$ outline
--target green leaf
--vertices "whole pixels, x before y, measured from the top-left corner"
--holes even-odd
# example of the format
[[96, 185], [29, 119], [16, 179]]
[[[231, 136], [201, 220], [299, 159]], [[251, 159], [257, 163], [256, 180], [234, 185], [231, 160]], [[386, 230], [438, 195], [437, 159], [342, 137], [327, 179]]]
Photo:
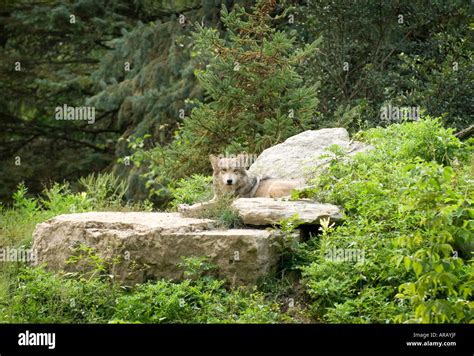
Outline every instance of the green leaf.
[[417, 277], [421, 276], [420, 275], [423, 271], [423, 265], [422, 263], [418, 261], [414, 261], [413, 264], [413, 269]]

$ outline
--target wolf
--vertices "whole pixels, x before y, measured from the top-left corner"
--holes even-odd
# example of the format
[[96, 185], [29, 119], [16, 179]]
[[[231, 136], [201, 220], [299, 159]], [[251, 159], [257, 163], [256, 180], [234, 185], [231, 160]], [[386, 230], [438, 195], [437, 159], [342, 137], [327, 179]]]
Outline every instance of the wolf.
[[297, 189], [302, 187], [302, 182], [294, 179], [283, 179], [273, 178], [269, 176], [250, 176], [247, 171], [245, 155], [243, 154], [228, 158], [226, 157], [218, 157], [211, 154], [209, 157], [213, 170], [213, 182], [214, 196], [210, 201], [202, 203], [195, 204], [191, 206], [185, 205], [180, 205], [179, 210], [183, 212], [191, 210], [194, 211], [214, 203], [223, 195], [230, 195], [241, 198], [265, 197], [270, 198], [278, 198], [290, 196], [293, 189]]
[[297, 180], [281, 179], [272, 178], [268, 176], [249, 176], [249, 175], [243, 162], [246, 162], [242, 154], [234, 158], [220, 158], [210, 154], [209, 158], [213, 169], [213, 183], [215, 198], [223, 194], [231, 194], [237, 197], [245, 198], [262, 197], [278, 198], [291, 195], [291, 190], [299, 187], [301, 183]]

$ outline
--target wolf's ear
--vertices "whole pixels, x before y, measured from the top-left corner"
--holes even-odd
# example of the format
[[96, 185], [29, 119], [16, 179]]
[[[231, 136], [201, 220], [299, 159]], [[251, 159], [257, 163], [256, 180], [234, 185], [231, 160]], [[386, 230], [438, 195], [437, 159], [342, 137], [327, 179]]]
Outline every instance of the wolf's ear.
[[218, 168], [218, 157], [214, 156], [216, 155], [210, 154], [209, 157], [209, 159], [211, 163], [213, 169], [215, 172]]

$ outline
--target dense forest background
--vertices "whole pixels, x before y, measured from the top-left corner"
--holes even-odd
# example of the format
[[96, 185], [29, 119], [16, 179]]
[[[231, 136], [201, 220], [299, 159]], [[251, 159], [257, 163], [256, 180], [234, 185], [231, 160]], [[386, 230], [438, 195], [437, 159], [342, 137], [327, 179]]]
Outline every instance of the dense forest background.
[[[474, 318], [474, 207], [473, 44], [472, 1], [454, 0], [331, 0], [306, 1], [284, 0], [233, 1], [85, 0], [0, 0], [0, 323], [470, 323]], [[327, 148], [327, 169], [312, 176], [303, 190], [293, 191], [291, 199], [305, 198], [340, 206], [344, 216], [336, 225], [322, 218], [307, 237], [300, 235], [298, 214], [280, 221], [281, 251], [276, 269], [247, 290], [215, 276], [216, 267], [207, 256], [186, 256], [178, 265], [185, 280], [150, 279], [129, 288], [119, 284], [113, 274], [120, 255], [111, 256], [85, 244], [76, 247], [51, 240], [72, 253], [67, 263], [80, 263], [78, 272], [54, 272], [35, 264], [31, 249], [39, 224], [63, 214], [90, 212], [175, 212], [178, 206], [209, 200], [213, 195], [209, 154], [245, 152], [255, 154], [305, 130], [344, 126], [354, 139], [373, 147], [349, 159], [343, 147], [334, 144]], [[246, 227], [224, 196], [206, 213], [222, 230]], [[86, 120], [57, 114], [78, 107], [87, 107], [96, 114]], [[348, 260], [334, 256], [333, 251], [363, 251], [363, 259]]]
[[[250, 8], [254, 1], [185, 0], [181, 1], [123, 0], [97, 1], [88, 0], [68, 1], [2, 0], [0, 12], [0, 121], [2, 129], [0, 133], [0, 200], [7, 203], [19, 182], [24, 181], [33, 195], [55, 181], [74, 181], [92, 172], [108, 170], [129, 182], [126, 198], [134, 202], [148, 197], [160, 205], [164, 198], [155, 184], [161, 185], [158, 175], [146, 176], [147, 166], [130, 163], [127, 157], [133, 157], [133, 146], [147, 151], [167, 147], [175, 140], [178, 130], [197, 104], [213, 101], [196, 78], [198, 68], [205, 68], [211, 59], [199, 53], [199, 43], [193, 35], [200, 27], [216, 29], [225, 41], [233, 42], [219, 15], [223, 4], [230, 10], [237, 4]], [[420, 108], [433, 117], [441, 116], [445, 126], [460, 130], [471, 125], [474, 111], [473, 98], [472, 4], [468, 1], [355, 1], [285, 1], [276, 2], [270, 13], [274, 18], [272, 27], [291, 36], [293, 50], [311, 43], [306, 58], [295, 65], [298, 85], [311, 92], [311, 103], [302, 104], [315, 108], [305, 120], [305, 128], [347, 127], [351, 132], [392, 123], [381, 118], [380, 110], [385, 105]], [[95, 106], [96, 121], [92, 126], [84, 121], [59, 121], [55, 119], [55, 107], [70, 106]], [[242, 142], [232, 143], [233, 147], [259, 151], [286, 138], [289, 131], [253, 147]], [[193, 173], [209, 173], [208, 163], [180, 172], [169, 166], [172, 180]], [[253, 140], [254, 131], [246, 138]]]

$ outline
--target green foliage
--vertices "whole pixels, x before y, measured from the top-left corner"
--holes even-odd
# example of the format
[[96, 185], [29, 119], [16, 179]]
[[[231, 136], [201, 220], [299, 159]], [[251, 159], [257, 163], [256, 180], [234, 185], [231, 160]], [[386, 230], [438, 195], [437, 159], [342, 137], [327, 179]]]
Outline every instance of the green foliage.
[[81, 212], [89, 210], [92, 208], [92, 202], [90, 197], [88, 197], [86, 193], [73, 193], [70, 188], [69, 183], [65, 182], [66, 183], [55, 183], [48, 189], [43, 189], [43, 196], [39, 200], [42, 207], [53, 215], [57, 215], [65, 212], [70, 213]]
[[464, 144], [454, 136], [452, 128], [444, 128], [440, 119], [432, 119], [427, 115], [425, 120], [418, 122], [409, 122], [402, 125], [392, 125], [384, 130], [378, 129], [373, 129], [365, 131], [360, 134], [361, 139], [367, 140], [376, 145], [384, 147], [385, 153], [389, 159], [399, 160], [420, 159], [427, 161], [433, 160], [442, 165], [452, 164], [456, 164], [457, 161], [464, 161], [468, 160], [472, 152], [468, 144]]
[[444, 115], [443, 120], [446, 125], [460, 129], [472, 123], [473, 93], [472, 83], [474, 76], [472, 65], [473, 57], [471, 15], [470, 3], [460, 0], [446, 1], [432, 0], [429, 7], [422, 1], [365, 1], [354, 3], [350, 1], [326, 0], [304, 3], [292, 0], [287, 0], [282, 3], [285, 8], [294, 4], [294, 23], [284, 22], [281, 27], [298, 31], [304, 43], [321, 36], [320, 50], [304, 69], [304, 75], [308, 83], [321, 82], [321, 88], [318, 94], [320, 101], [318, 123], [321, 127], [345, 127], [354, 131], [380, 125], [389, 125], [396, 122], [382, 122], [380, 115], [381, 106], [390, 104], [397, 106], [418, 106], [426, 109], [429, 114], [435, 117]]
[[310, 127], [317, 103], [315, 86], [305, 86], [302, 78], [295, 68], [316, 49], [317, 41], [300, 48], [295, 47], [296, 37], [295, 33], [289, 34], [275, 29], [271, 15], [273, 8], [269, 1], [258, 1], [250, 13], [238, 5], [229, 13], [224, 5], [221, 12], [221, 20], [227, 29], [224, 37], [215, 29], [197, 25], [197, 31], [193, 34], [194, 42], [194, 55], [198, 63], [195, 74], [207, 97], [206, 101], [189, 101], [194, 107], [190, 115], [184, 118], [182, 126], [174, 134], [174, 139], [169, 146], [158, 145], [145, 154], [135, 152], [131, 158], [145, 158], [150, 171], [145, 175], [149, 181], [157, 181], [163, 184], [196, 173], [210, 173], [209, 153], [224, 153], [234, 154], [246, 151], [258, 153], [262, 150]]
[[[0, 85], [2, 89], [0, 100], [0, 145], [2, 149], [0, 177], [0, 199], [8, 200], [19, 181], [24, 180], [32, 193], [41, 193], [43, 181], [68, 179], [73, 180], [92, 171], [104, 169], [112, 162], [113, 153], [107, 146], [114, 141], [119, 130], [113, 111], [104, 112], [97, 110], [97, 120], [92, 126], [81, 120], [55, 120], [55, 109], [59, 106], [82, 106], [87, 96], [92, 95], [95, 83], [90, 76], [113, 46], [112, 41], [122, 30], [132, 28], [136, 22], [133, 3], [119, 0], [114, 0], [104, 3], [87, 0], [69, 1], [43, 1], [34, 3], [26, 1], [2, 1], [3, 20], [0, 29], [1, 44], [0, 49]], [[19, 63], [21, 68], [14, 67]]]
[[[197, 279], [187, 279], [180, 283], [175, 283], [163, 280], [156, 282], [138, 285], [133, 292], [118, 298], [113, 323], [131, 322], [136, 323], [269, 323], [291, 321], [288, 317], [280, 313], [276, 304], [266, 302], [263, 293], [241, 289], [228, 291], [223, 287], [224, 281], [217, 280], [210, 278], [202, 277]], [[185, 275], [196, 277], [210, 269], [205, 258], [184, 261], [184, 265], [191, 268], [185, 272]]]
[[[204, 257], [184, 260], [185, 275], [192, 278], [179, 283], [163, 280], [139, 285], [128, 291], [101, 277], [103, 273], [104, 261], [95, 259], [97, 263], [96, 273], [87, 276], [74, 273], [58, 274], [47, 272], [42, 268], [23, 267], [11, 284], [6, 297], [0, 296], [0, 322], [33, 323], [206, 323], [263, 323], [288, 322], [292, 319], [281, 313], [276, 303], [266, 301], [263, 294], [256, 291], [240, 289], [228, 290], [224, 287], [224, 282], [203, 275], [212, 267]], [[90, 256], [90, 250], [82, 249]]]
[[89, 176], [79, 179], [79, 184], [84, 188], [84, 192], [86, 196], [90, 197], [90, 203], [94, 205], [96, 209], [100, 210], [105, 208], [120, 207], [123, 203], [124, 197], [128, 187], [126, 182], [111, 174], [104, 173], [95, 175], [93, 172]]
[[284, 219], [279, 222], [279, 228], [283, 236], [283, 240], [281, 256], [281, 271], [282, 275], [288, 272], [294, 271], [298, 269], [298, 265], [301, 260], [301, 254], [303, 254], [302, 250], [304, 245], [300, 243], [300, 233], [298, 227], [302, 224], [297, 214], [296, 214], [290, 218]]
[[[354, 130], [394, 123], [380, 118], [380, 108], [385, 105], [421, 107], [440, 120], [429, 119], [365, 131], [358, 136], [376, 148], [349, 161], [338, 145], [329, 148], [330, 169], [314, 181], [316, 188], [294, 193], [294, 197], [312, 197], [344, 206], [345, 222], [337, 227], [322, 221], [321, 235], [303, 243], [296, 240], [297, 217], [281, 224], [286, 238], [280, 269], [281, 276], [263, 285], [272, 300], [282, 301], [292, 295], [309, 302], [312, 321], [360, 323], [379, 322], [470, 322], [473, 318], [472, 290], [473, 286], [473, 139], [462, 144], [445, 125], [461, 129], [471, 124], [473, 103], [472, 34], [469, 3], [463, 0], [422, 2], [412, 1], [353, 2], [330, 0], [311, 2], [284, 1], [273, 7], [272, 1], [259, 1], [251, 9], [248, 1], [74, 1], [34, 2], [28, 0], [4, 2], [0, 32], [0, 85], [4, 91], [0, 100], [1, 151], [0, 198], [13, 204], [0, 207], [0, 247], [29, 248], [35, 225], [59, 214], [97, 210], [152, 210], [149, 202], [131, 204], [152, 195], [160, 205], [172, 198], [171, 207], [207, 200], [211, 196], [208, 153], [257, 152], [307, 128], [341, 126]], [[81, 275], [51, 274], [40, 268], [25, 268], [22, 263], [0, 263], [0, 322], [273, 322], [286, 320], [259, 292], [225, 289], [222, 282], [210, 277], [212, 269], [205, 259], [196, 258], [183, 261], [187, 281], [181, 284], [164, 281], [142, 285], [129, 292], [117, 288], [109, 277], [116, 261], [104, 261], [86, 246], [80, 246], [71, 261], [90, 268]], [[72, 106], [91, 105], [97, 109], [96, 123], [54, 120], [54, 107], [65, 104]], [[216, 219], [222, 227], [240, 227], [238, 216], [230, 207], [231, 198], [223, 198], [213, 208], [205, 209], [200, 216]], [[362, 251], [362, 258], [341, 260], [333, 255], [339, 251]], [[91, 175], [77, 182], [78, 177], [108, 168], [114, 157], [119, 157], [112, 174]], [[43, 189], [42, 182], [66, 179], [72, 183], [54, 183]], [[303, 296], [297, 280], [301, 273], [307, 296]], [[180, 23], [175, 14], [186, 14], [186, 23]], [[76, 24], [69, 23], [71, 13], [76, 16]], [[22, 71], [13, 70], [19, 60]], [[234, 5], [229, 11], [222, 3]]]
[[13, 207], [19, 212], [25, 212], [26, 216], [30, 217], [36, 213], [39, 209], [38, 201], [33, 198], [28, 198], [27, 195], [28, 190], [23, 182], [18, 185], [17, 190], [13, 195]]
[[[212, 272], [213, 266], [204, 258], [186, 258], [182, 264], [186, 281], [179, 283], [168, 281], [149, 282], [129, 291], [119, 287], [111, 277], [116, 260], [105, 260], [89, 247], [83, 245], [77, 247], [68, 262], [81, 265], [82, 273], [50, 273], [41, 268], [26, 267], [18, 263], [7, 263], [0, 265], [2, 272], [0, 280], [0, 322], [29, 323], [135, 323], [139, 322], [180, 323], [202, 322], [207, 323], [266, 323], [291, 321], [290, 317], [280, 313], [277, 303], [267, 301], [261, 292], [238, 289], [229, 291], [224, 287], [225, 281], [213, 279], [208, 272]], [[69, 212], [73, 206], [80, 211], [102, 207], [107, 208], [107, 203], [115, 204], [119, 202], [123, 189], [112, 188], [117, 181], [112, 177], [91, 176], [83, 180], [87, 192], [71, 193], [67, 184], [56, 184], [44, 191], [44, 197], [39, 200], [27, 197], [27, 188], [22, 184], [15, 195], [15, 209], [1, 209], [2, 226], [0, 246], [28, 247], [35, 224], [60, 213]], [[88, 193], [97, 192], [96, 199], [88, 199]]]
[[[126, 140], [151, 135], [142, 149], [151, 151], [144, 168], [118, 163], [112, 168], [115, 174], [129, 183], [127, 199], [137, 201], [156, 194], [154, 204], [163, 205], [167, 197], [160, 195], [160, 189], [172, 179], [185, 177], [195, 173], [208, 174], [207, 151], [235, 153], [246, 149], [254, 153], [304, 128], [343, 126], [353, 130], [391, 124], [380, 119], [380, 108], [385, 105], [422, 107], [432, 116], [443, 116], [444, 125], [461, 129], [471, 124], [473, 101], [472, 45], [469, 2], [433, 0], [430, 7], [421, 1], [362, 1], [354, 5], [351, 1], [323, 0], [315, 2], [281, 1], [269, 12], [271, 1], [260, 2], [256, 11], [265, 15], [255, 17], [248, 1], [139, 1], [113, 0], [103, 3], [86, 0], [72, 2], [63, 0], [32, 3], [28, 0], [4, 2], [4, 24], [0, 29], [1, 45], [0, 82], [4, 94], [0, 99], [2, 162], [0, 199], [10, 202], [11, 193], [21, 180], [26, 181], [31, 193], [40, 194], [43, 181], [75, 180], [82, 176], [108, 168], [116, 157], [123, 158], [131, 153]], [[93, 126], [77, 120], [59, 121], [54, 119], [54, 108], [62, 104], [95, 106], [97, 117]], [[22, 71], [12, 70], [17, 61], [21, 62]], [[76, 23], [70, 23], [70, 14], [76, 15]], [[182, 24], [176, 14], [186, 14]], [[197, 20], [207, 27], [194, 25]], [[224, 3], [230, 10], [221, 10]]]
[[[28, 197], [28, 191], [25, 185], [22, 183], [18, 185], [17, 191], [13, 195], [13, 208], [5, 208], [0, 211], [0, 246], [18, 246], [30, 244], [32, 233], [36, 224], [56, 215], [57, 210], [50, 211], [43, 208], [41, 201], [44, 202], [47, 198], [39, 199]], [[46, 194], [53, 195], [52, 191], [45, 190]], [[66, 212], [69, 212], [69, 206], [66, 206]]]
[[[386, 129], [374, 129], [362, 134], [375, 148], [366, 154], [358, 154], [351, 160], [344, 159], [334, 160], [326, 173], [315, 180], [316, 186], [305, 193], [324, 201], [342, 205], [345, 210], [345, 220], [343, 224], [320, 236], [319, 245], [303, 254], [307, 261], [301, 265], [304, 282], [313, 301], [313, 315], [331, 322], [469, 322], [472, 318], [472, 299], [473, 276], [472, 272], [473, 230], [473, 189], [471, 168], [473, 145], [462, 143], [447, 130], [443, 129], [438, 121], [427, 118], [419, 122], [394, 125]], [[351, 260], [334, 260], [334, 251], [350, 251], [354, 249], [362, 253], [362, 258]]]
[[216, 268], [216, 266], [210, 263], [207, 257], [203, 256], [201, 257], [190, 257], [182, 258], [182, 262], [179, 263], [179, 267], [183, 268], [184, 272], [184, 277], [189, 279], [204, 277], [208, 271], [210, 271]]
[[[74, 270], [80, 270], [80, 278], [90, 280], [95, 278], [97, 279], [114, 282], [114, 268], [120, 261], [120, 257], [116, 256], [108, 259], [102, 257], [97, 253], [95, 249], [82, 243], [81, 245], [73, 247], [71, 256], [67, 259], [67, 264], [70, 265], [74, 264]], [[129, 270], [133, 269], [135, 264], [130, 263]]]
[[23, 183], [19, 184], [17, 189], [13, 196], [13, 208], [5, 208], [0, 210], [0, 246], [13, 244], [30, 242], [31, 234], [36, 224], [59, 214], [90, 211], [107, 210], [151, 210], [151, 204], [147, 201], [137, 204], [128, 204], [122, 200], [127, 186], [112, 174], [103, 173], [98, 175], [92, 174], [85, 178], [80, 180], [83, 192], [73, 192], [68, 183], [54, 183], [51, 187], [43, 189], [42, 196], [37, 198], [29, 197], [27, 188]]
[[153, 323], [269, 323], [285, 321], [284, 315], [280, 314], [276, 305], [266, 303], [262, 294], [257, 292], [247, 292], [243, 290], [235, 290], [228, 293], [222, 286], [223, 281], [213, 280], [206, 281], [200, 280], [196, 281], [186, 280], [180, 284], [164, 281], [139, 285], [132, 294], [120, 297], [117, 301], [117, 309], [112, 322]]
[[11, 284], [8, 298], [0, 299], [0, 321], [14, 323], [92, 323], [107, 322], [112, 316], [114, 312], [115, 298], [119, 292], [117, 288], [96, 278], [88, 279], [78, 279], [73, 275], [58, 275], [47, 272], [41, 268], [34, 268], [24, 267]]
[[176, 207], [181, 204], [192, 204], [207, 201], [213, 197], [212, 182], [212, 177], [195, 174], [189, 178], [184, 178], [169, 186], [168, 187], [172, 200], [170, 204], [171, 207]]
[[235, 198], [234, 196], [229, 194], [230, 195], [223, 195], [218, 197], [216, 201], [212, 204], [208, 205], [197, 211], [193, 212], [186, 212], [186, 215], [193, 217], [200, 218], [211, 219], [216, 221], [216, 226], [223, 229], [234, 228], [238, 228], [243, 226], [242, 222], [237, 211], [231, 206], [233, 201]]
[[[103, 210], [151, 210], [151, 206], [146, 202], [139, 204], [127, 204], [122, 201], [123, 192], [126, 187], [110, 174], [100, 174], [96, 176], [92, 175], [83, 180], [85, 191], [74, 193], [67, 183], [55, 183], [48, 189], [44, 188], [42, 197], [37, 198], [29, 197], [26, 186], [21, 183], [13, 196], [13, 208], [0, 208], [0, 248], [20, 248], [24, 250], [30, 248], [32, 234], [36, 225], [60, 214], [79, 212]], [[24, 322], [36, 320], [40, 322], [61, 322], [67, 319], [71, 322], [81, 322], [80, 316], [73, 316], [69, 313], [79, 312], [77, 308], [71, 311], [69, 307], [64, 306], [65, 313], [64, 320], [58, 315], [47, 318], [47, 308], [55, 303], [51, 298], [48, 305], [41, 307], [40, 302], [31, 306], [31, 310], [26, 312]], [[12, 284], [20, 283], [19, 276], [22, 272], [23, 264], [19, 262], [15, 263], [0, 263], [0, 300], [8, 297]], [[66, 291], [61, 295], [65, 298], [72, 298], [81, 293], [81, 288], [87, 288], [87, 293], [92, 294], [94, 288], [93, 284], [82, 287], [67, 279], [66, 284], [71, 285], [71, 291]], [[44, 277], [56, 292], [63, 281], [59, 280], [53, 276], [47, 276], [33, 270], [24, 272], [29, 276], [36, 273]], [[28, 297], [28, 290], [24, 290], [24, 295], [18, 298], [18, 311], [12, 312], [15, 316], [23, 313], [21, 308], [22, 300]], [[25, 284], [18, 284], [27, 288], [44, 288], [44, 293], [49, 293], [47, 285], [34, 285], [29, 282]], [[35, 318], [33, 308], [42, 308], [37, 320]], [[89, 253], [90, 261], [100, 262]], [[89, 321], [103, 321], [91, 316]], [[92, 264], [92, 272], [98, 268], [97, 264]], [[48, 298], [55, 297], [51, 293]], [[94, 315], [95, 311], [91, 311]]]

